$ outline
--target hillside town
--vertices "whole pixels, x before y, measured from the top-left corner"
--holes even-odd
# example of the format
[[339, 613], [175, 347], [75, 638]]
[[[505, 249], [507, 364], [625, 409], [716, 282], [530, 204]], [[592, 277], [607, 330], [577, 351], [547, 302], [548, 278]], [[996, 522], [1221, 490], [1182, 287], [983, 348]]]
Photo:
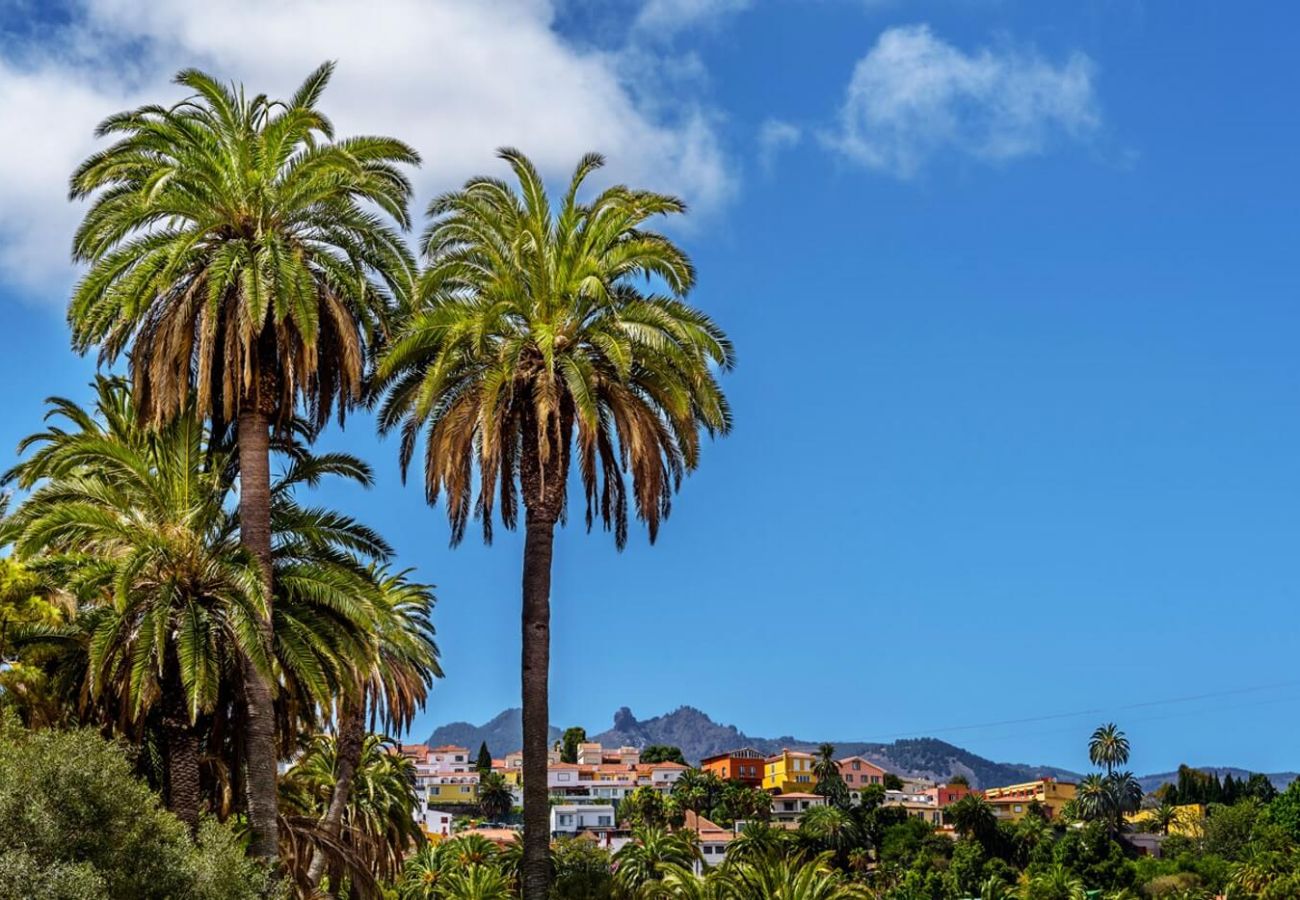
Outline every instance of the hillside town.
[[[751, 748], [740, 748], [701, 759], [698, 768], [674, 761], [644, 761], [639, 747], [607, 748], [596, 742], [577, 742], [573, 762], [564, 761], [564, 749], [558, 742], [547, 756], [547, 783], [550, 802], [550, 830], [553, 838], [586, 836], [615, 851], [631, 839], [632, 827], [619, 808], [639, 791], [650, 791], [667, 800], [695, 778], [744, 788], [763, 798], [753, 818], [795, 830], [807, 811], [830, 804], [832, 797], [822, 790], [815, 753], [789, 748], [768, 757]], [[945, 833], [954, 834], [954, 826], [943, 811], [973, 793], [983, 797], [999, 820], [1014, 822], [1033, 811], [1051, 820], [1076, 794], [1077, 785], [1051, 778], [974, 790], [963, 777], [943, 783], [895, 774], [861, 756], [849, 756], [833, 761], [851, 806], [861, 805], [865, 793], [875, 788], [882, 807], [895, 807]], [[487, 778], [508, 786], [511, 808], [522, 806], [523, 753], [513, 751], [502, 758], [485, 757], [486, 768], [468, 747], [452, 745], [401, 744], [398, 752], [413, 763], [420, 826], [431, 841], [439, 841], [480, 820], [480, 789]], [[717, 864], [725, 858], [726, 844], [742, 831], [747, 819], [737, 819], [723, 827], [686, 808], [682, 826], [697, 834], [705, 863]], [[515, 830], [499, 822], [475, 829], [496, 841], [513, 841]]]

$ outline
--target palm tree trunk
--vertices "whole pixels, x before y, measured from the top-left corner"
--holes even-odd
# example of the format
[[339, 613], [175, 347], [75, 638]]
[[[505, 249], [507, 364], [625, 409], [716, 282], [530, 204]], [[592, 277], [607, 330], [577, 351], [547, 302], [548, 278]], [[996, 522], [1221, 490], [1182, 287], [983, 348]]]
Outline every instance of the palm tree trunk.
[[523, 573], [522, 635], [523, 770], [524, 820], [523, 845], [523, 900], [546, 900], [549, 893], [550, 869], [549, 849], [550, 833], [547, 773], [549, 722], [548, 688], [550, 637], [550, 589], [555, 517], [529, 510], [526, 515]]
[[[276, 728], [272, 684], [246, 659], [243, 667], [247, 726], [245, 743], [247, 750], [246, 771], [248, 816], [252, 835], [250, 851], [255, 857], [278, 862], [278, 810]], [[240, 468], [239, 508], [242, 543], [260, 564], [268, 603], [268, 616], [262, 623], [264, 640], [269, 651], [273, 638], [269, 611], [272, 595], [272, 558], [270, 512], [270, 417], [254, 405], [240, 411], [238, 423], [238, 445]]]
[[[365, 702], [345, 701], [340, 713], [335, 752], [335, 780], [329, 806], [320, 823], [321, 829], [332, 838], [337, 837], [341, 830], [343, 817], [361, 757], [365, 738]], [[327, 856], [318, 848], [314, 853], [308, 871], [307, 878], [311, 889], [317, 887], [324, 873]]]
[[186, 825], [191, 835], [196, 834], [199, 819], [201, 799], [200, 774], [200, 742], [198, 730], [190, 723], [185, 706], [184, 695], [178, 682], [169, 689], [163, 717], [163, 729], [166, 742], [166, 807]]

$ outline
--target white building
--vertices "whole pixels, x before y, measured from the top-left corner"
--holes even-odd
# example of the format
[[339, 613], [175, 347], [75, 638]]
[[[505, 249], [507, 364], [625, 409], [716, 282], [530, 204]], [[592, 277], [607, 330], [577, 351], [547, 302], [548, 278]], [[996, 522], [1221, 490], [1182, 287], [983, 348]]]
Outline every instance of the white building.
[[550, 810], [550, 825], [552, 836], [575, 836], [584, 831], [602, 832], [613, 831], [615, 827], [615, 812], [612, 804], [554, 804]]
[[793, 792], [774, 795], [772, 799], [772, 818], [775, 823], [788, 824], [797, 823], [804, 813], [813, 808], [823, 806], [827, 803], [825, 797], [817, 794]]

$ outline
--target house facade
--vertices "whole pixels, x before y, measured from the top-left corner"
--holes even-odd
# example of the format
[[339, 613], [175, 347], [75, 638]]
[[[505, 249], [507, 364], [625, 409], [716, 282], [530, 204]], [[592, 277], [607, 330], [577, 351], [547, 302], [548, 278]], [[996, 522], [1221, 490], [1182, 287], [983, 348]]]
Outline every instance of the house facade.
[[750, 787], [761, 787], [764, 779], [765, 756], [752, 748], [742, 748], [702, 759], [700, 767], [703, 771], [712, 773], [722, 780], [738, 782]]
[[838, 761], [839, 772], [845, 784], [849, 788], [850, 792], [857, 791], [874, 784], [882, 785], [886, 771], [881, 767], [859, 756], [852, 756]]
[[805, 792], [811, 790], [815, 783], [813, 772], [814, 757], [811, 753], [783, 749], [781, 753], [765, 758], [762, 789], [780, 793]]
[[1017, 821], [1026, 815], [1033, 804], [1038, 804], [1050, 819], [1054, 817], [1064, 804], [1075, 797], [1077, 786], [1073, 783], [1057, 781], [1053, 779], [1042, 779], [1032, 782], [986, 789], [982, 794], [1000, 819]]

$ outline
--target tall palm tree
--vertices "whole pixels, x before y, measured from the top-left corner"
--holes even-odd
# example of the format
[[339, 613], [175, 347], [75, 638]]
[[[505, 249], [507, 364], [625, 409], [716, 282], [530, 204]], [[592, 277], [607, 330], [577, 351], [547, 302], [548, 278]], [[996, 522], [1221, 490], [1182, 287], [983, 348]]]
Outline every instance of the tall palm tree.
[[583, 157], [555, 210], [536, 167], [518, 150], [502, 150], [518, 186], [483, 176], [432, 202], [422, 247], [426, 263], [414, 309], [378, 365], [378, 383], [386, 394], [378, 416], [381, 431], [401, 430], [401, 468], [407, 470], [423, 434], [425, 494], [431, 505], [445, 495], [453, 545], [462, 539], [470, 515], [478, 516], [489, 541], [495, 513], [514, 528], [522, 501], [526, 531], [522, 583], [522, 673], [525, 824], [524, 897], [539, 900], [548, 894], [548, 836], [546, 779], [551, 565], [555, 525], [564, 519], [570, 464], [576, 465], [585, 496], [588, 528], [599, 519], [622, 548], [628, 530], [628, 471], [634, 508], [653, 541], [682, 477], [700, 462], [700, 432], [726, 433], [731, 413], [714, 374], [734, 365], [733, 348], [718, 326], [682, 300], [694, 283], [694, 270], [682, 249], [646, 225], [654, 217], [685, 210], [676, 198], [621, 186], [609, 188], [587, 203], [577, 199], [585, 179], [604, 162], [597, 154]]
[[[406, 296], [414, 266], [397, 230], [371, 209], [376, 207], [407, 228], [410, 185], [398, 166], [418, 163], [416, 152], [396, 140], [376, 136], [334, 140], [331, 122], [315, 107], [333, 69], [328, 63], [315, 70], [287, 102], [251, 95], [195, 70], [184, 70], [175, 79], [194, 93], [174, 106], [149, 105], [108, 117], [96, 131], [114, 143], [83, 161], [71, 178], [71, 195], [92, 201], [74, 238], [73, 255], [90, 268], [75, 290], [68, 311], [75, 348], [82, 353], [97, 344], [101, 362], [111, 362], [127, 350], [142, 417], [156, 424], [175, 418], [193, 401], [218, 434], [234, 424], [239, 450], [241, 538], [262, 571], [264, 595], [272, 596], [270, 451], [273, 430], [282, 431], [302, 406], [318, 427], [360, 398], [367, 348], [379, 331], [395, 296]], [[272, 683], [250, 660], [246, 668], [248, 807], [256, 856], [276, 855], [276, 762]], [[262, 617], [262, 642], [271, 643], [269, 608]]]
[[1108, 775], [1112, 773], [1116, 767], [1124, 765], [1128, 762], [1130, 751], [1129, 741], [1124, 732], [1120, 731], [1115, 723], [1106, 723], [1096, 729], [1091, 736], [1089, 742], [1089, 756], [1093, 764], [1104, 767]]

